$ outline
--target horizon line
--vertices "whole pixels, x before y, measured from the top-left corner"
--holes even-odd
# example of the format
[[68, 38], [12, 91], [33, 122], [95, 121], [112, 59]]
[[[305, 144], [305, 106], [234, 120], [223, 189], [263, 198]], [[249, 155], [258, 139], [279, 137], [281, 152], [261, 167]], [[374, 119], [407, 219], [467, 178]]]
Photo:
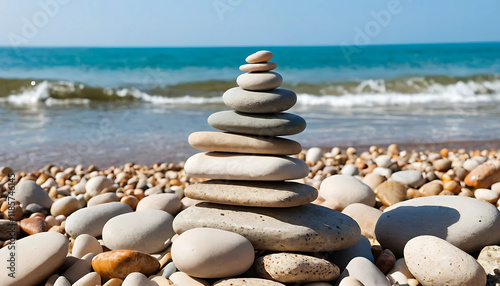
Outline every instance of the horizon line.
[[382, 43], [378, 44], [358, 45], [343, 45], [339, 44], [335, 45], [325, 44], [321, 45], [245, 45], [209, 46], [211, 45], [203, 46], [48, 46], [23, 46], [17, 47], [0, 45], [0, 48], [12, 48], [16, 49], [35, 48], [104, 48], [102, 49], [109, 48], [244, 48], [267, 47], [359, 47], [382, 46], [393, 46], [416, 45], [433, 45], [456, 44], [481, 44], [496, 43], [500, 43], [500, 41], [469, 41], [465, 42], [429, 42], [407, 43]]

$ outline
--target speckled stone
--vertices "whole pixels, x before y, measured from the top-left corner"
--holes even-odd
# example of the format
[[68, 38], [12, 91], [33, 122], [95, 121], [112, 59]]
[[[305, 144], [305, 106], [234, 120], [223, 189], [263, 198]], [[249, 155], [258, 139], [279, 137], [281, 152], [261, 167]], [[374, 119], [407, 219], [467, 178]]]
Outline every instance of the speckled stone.
[[302, 206], [290, 208], [262, 208], [221, 205], [209, 203], [200, 203], [183, 211], [176, 216], [173, 225], [176, 233], [181, 233], [191, 228], [204, 227], [216, 228], [239, 233], [251, 241], [255, 249], [262, 249], [280, 251], [303, 251], [307, 252], [336, 250], [348, 248], [356, 243], [360, 237], [360, 229], [356, 222], [348, 216], [324, 207], [312, 204], [307, 204]]
[[437, 237], [428, 235], [423, 235], [411, 239], [406, 245], [404, 249], [404, 257], [409, 270], [422, 285], [439, 285], [462, 286], [477, 286], [486, 284], [486, 274], [483, 268], [473, 257], [446, 241]]
[[189, 143], [192, 147], [208, 151], [229, 152], [239, 153], [260, 154], [285, 155], [291, 155], [301, 153], [302, 147], [298, 142], [288, 139], [276, 137], [265, 137], [239, 134], [220, 132], [194, 132], [189, 137]]
[[285, 283], [304, 283], [322, 281], [330, 281], [335, 279], [339, 276], [340, 272], [337, 266], [326, 260], [311, 256], [289, 253], [275, 253], [260, 257], [256, 260], [255, 265], [258, 275], [263, 278], [270, 279]]
[[273, 182], [253, 181], [255, 182], [242, 181], [210, 180], [200, 183], [187, 186], [185, 190], [185, 195], [190, 198], [200, 200], [223, 204], [247, 206], [266, 207], [288, 207], [299, 206], [314, 201], [317, 197], [318, 193], [316, 189], [308, 185], [292, 182]]
[[213, 127], [220, 130], [237, 133], [261, 136], [266, 137], [292, 135], [297, 134], [305, 130], [306, 126], [306, 121], [300, 116], [289, 113], [257, 114], [242, 113], [230, 110], [213, 113], [208, 119], [208, 123]]

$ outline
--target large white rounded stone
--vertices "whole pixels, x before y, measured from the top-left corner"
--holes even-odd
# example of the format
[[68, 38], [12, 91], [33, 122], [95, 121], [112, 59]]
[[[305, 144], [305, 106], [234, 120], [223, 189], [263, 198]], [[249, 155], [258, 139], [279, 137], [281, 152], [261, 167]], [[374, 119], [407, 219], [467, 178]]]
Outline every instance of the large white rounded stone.
[[325, 205], [334, 209], [341, 211], [350, 204], [361, 203], [372, 207], [376, 204], [375, 195], [371, 188], [352, 176], [348, 175], [334, 175], [323, 180], [320, 186], [319, 193], [320, 196], [325, 199]]
[[218, 229], [206, 228], [195, 228], [182, 233], [174, 242], [172, 248], [172, 259], [178, 269], [183, 272], [191, 276], [202, 278], [216, 278], [231, 277], [239, 275], [245, 272], [252, 266], [254, 259], [254, 249], [250, 241], [241, 235], [231, 232]]
[[467, 252], [474, 252], [485, 246], [500, 243], [500, 218], [498, 210], [492, 204], [472, 198], [460, 196], [431, 196], [416, 198], [398, 203], [384, 210], [377, 223], [375, 230], [376, 236], [383, 248], [388, 248], [398, 257], [402, 257], [404, 245], [411, 239], [421, 235], [432, 235], [444, 239], [459, 248]]
[[409, 270], [417, 280], [425, 286], [430, 285], [469, 286], [486, 285], [486, 274], [483, 268], [473, 257], [446, 241], [437, 237], [428, 235], [422, 235], [409, 240], [404, 249], [404, 255], [407, 266]]
[[23, 208], [25, 208], [30, 204], [35, 203], [45, 208], [50, 209], [53, 202], [51, 198], [48, 196], [48, 192], [42, 188], [37, 184], [33, 181], [29, 180], [22, 180], [15, 186], [14, 199], [18, 201], [22, 204]]
[[[25, 285], [36, 285], [44, 281], [56, 271], [65, 261], [69, 245], [69, 240], [62, 234], [55, 232], [44, 232], [28, 236], [22, 239], [16, 241], [14, 245], [3, 247], [0, 251], [0, 274], [1, 280], [0, 284], [4, 286]], [[15, 278], [9, 277], [11, 270], [15, 272]], [[11, 266], [14, 268], [9, 269]]]
[[104, 225], [102, 233], [103, 243], [112, 250], [119, 250], [121, 249], [134, 250], [147, 253], [158, 253], [168, 247], [170, 240], [175, 233], [172, 228], [173, 216], [166, 212], [161, 210], [146, 210], [142, 211], [122, 214], [112, 218]]

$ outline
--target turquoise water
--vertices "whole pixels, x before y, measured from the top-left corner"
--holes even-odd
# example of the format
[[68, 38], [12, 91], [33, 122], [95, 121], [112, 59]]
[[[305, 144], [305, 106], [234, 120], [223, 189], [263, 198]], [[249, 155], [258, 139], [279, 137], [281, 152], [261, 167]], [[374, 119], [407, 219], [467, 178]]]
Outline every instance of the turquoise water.
[[285, 77], [283, 87], [292, 89], [298, 94], [298, 104], [291, 111], [303, 116], [309, 123], [304, 133], [292, 137], [307, 146], [357, 145], [399, 143], [436, 143], [450, 141], [500, 140], [500, 43], [461, 44], [405, 45], [356, 47], [356, 53], [346, 57], [346, 47], [259, 47], [225, 48], [24, 48], [20, 49], [0, 48], [0, 134], [3, 142], [0, 148], [0, 164], [21, 168], [36, 167], [49, 163], [68, 164], [83, 163], [117, 164], [132, 161], [146, 163], [170, 160], [181, 161], [196, 151], [187, 145], [187, 135], [196, 130], [213, 130], [205, 121], [212, 112], [227, 109], [222, 103], [221, 96], [224, 91], [236, 85], [235, 79], [242, 72], [237, 69], [247, 55], [261, 49], [271, 50], [278, 65], [277, 71]]

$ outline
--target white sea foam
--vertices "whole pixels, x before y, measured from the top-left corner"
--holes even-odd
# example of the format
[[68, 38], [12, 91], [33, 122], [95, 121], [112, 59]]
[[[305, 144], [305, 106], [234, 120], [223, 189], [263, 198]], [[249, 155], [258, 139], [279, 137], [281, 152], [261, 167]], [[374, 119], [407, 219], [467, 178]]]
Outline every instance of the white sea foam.
[[[320, 90], [325, 95], [316, 95], [305, 93], [298, 93], [298, 104], [304, 106], [359, 107], [386, 106], [430, 105], [437, 106], [452, 104], [484, 105], [491, 103], [500, 103], [500, 79], [488, 81], [459, 81], [453, 84], [439, 84], [426, 81], [422, 78], [415, 77], [406, 80], [407, 86], [414, 87], [415, 93], [406, 93], [396, 92], [388, 89], [384, 80], [368, 80], [362, 81], [353, 88], [348, 89], [341, 85], [335, 86], [330, 92], [334, 90], [337, 95], [332, 95], [327, 88]], [[78, 98], [78, 93], [74, 90], [84, 90], [83, 86], [68, 82], [61, 82], [53, 83], [44, 81], [32, 87], [24, 89], [19, 93], [0, 98], [0, 103], [6, 103], [18, 106], [26, 105], [43, 104], [49, 106], [56, 105], [89, 104], [91, 100], [86, 98]], [[132, 97], [138, 100], [155, 104], [176, 105], [222, 104], [222, 96], [206, 97], [188, 95], [176, 97], [170, 97], [145, 93], [135, 88], [127, 88], [115, 89], [107, 88], [102, 90], [104, 96]], [[51, 97], [51, 91], [61, 94], [71, 94], [65, 98], [57, 98]]]

